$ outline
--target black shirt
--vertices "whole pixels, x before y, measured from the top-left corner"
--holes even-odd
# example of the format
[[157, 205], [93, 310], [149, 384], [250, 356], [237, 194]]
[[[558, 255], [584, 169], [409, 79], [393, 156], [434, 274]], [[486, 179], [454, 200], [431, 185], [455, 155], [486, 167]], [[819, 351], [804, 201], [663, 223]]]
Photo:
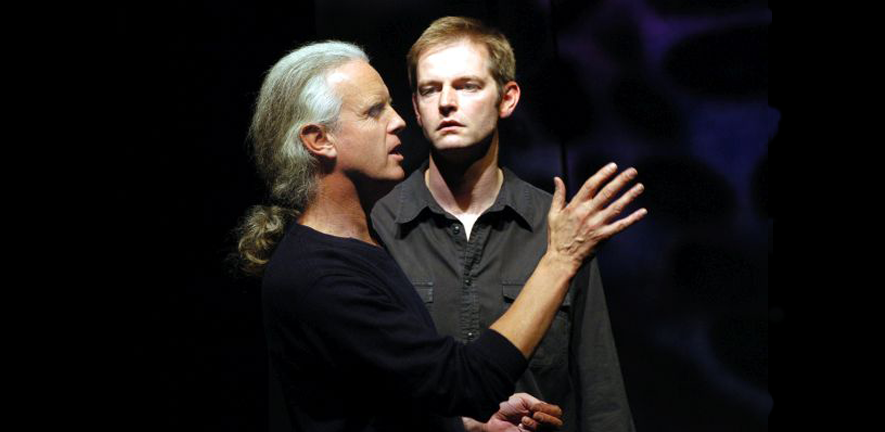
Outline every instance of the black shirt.
[[[547, 216], [552, 196], [530, 185], [505, 168], [503, 185], [493, 205], [476, 220], [468, 240], [461, 223], [434, 200], [424, 181], [425, 164], [376, 204], [372, 214], [373, 226], [389, 251], [406, 273], [430, 311], [439, 332], [464, 342], [477, 339], [513, 302], [546, 250]], [[517, 391], [524, 391], [548, 402], [560, 405], [564, 411], [564, 431], [632, 431], [634, 427], [623, 383], [598, 267], [595, 258], [584, 266], [573, 280], [568, 293], [549, 330], [531, 360], [529, 368], [517, 384]]]
[[467, 346], [437, 333], [423, 303], [393, 259], [381, 248], [356, 240], [330, 236], [294, 223], [278, 246], [266, 269], [262, 288], [266, 331], [271, 361], [280, 378], [293, 429], [303, 431], [440, 431], [463, 430], [459, 416], [489, 417], [514, 390], [513, 385], [527, 365], [525, 358], [507, 339], [494, 331]]

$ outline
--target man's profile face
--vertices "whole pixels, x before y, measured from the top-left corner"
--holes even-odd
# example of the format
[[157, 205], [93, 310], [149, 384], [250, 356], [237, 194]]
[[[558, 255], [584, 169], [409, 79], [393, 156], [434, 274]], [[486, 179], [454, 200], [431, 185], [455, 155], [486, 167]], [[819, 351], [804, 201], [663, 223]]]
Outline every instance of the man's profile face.
[[465, 39], [454, 43], [432, 48], [419, 57], [416, 70], [416, 91], [413, 97], [413, 103], [418, 121], [426, 137], [438, 151], [469, 147], [488, 138], [495, 130], [500, 116], [497, 84], [490, 72], [487, 48]]
[[379, 74], [365, 61], [351, 61], [341, 66], [329, 75], [328, 82], [342, 99], [338, 130], [330, 133], [338, 151], [336, 163], [345, 173], [354, 174], [362, 178], [400, 181], [406, 174], [401, 166], [403, 158], [399, 150], [400, 141], [397, 135], [405, 126], [405, 122], [391, 106], [391, 99], [387, 88]]

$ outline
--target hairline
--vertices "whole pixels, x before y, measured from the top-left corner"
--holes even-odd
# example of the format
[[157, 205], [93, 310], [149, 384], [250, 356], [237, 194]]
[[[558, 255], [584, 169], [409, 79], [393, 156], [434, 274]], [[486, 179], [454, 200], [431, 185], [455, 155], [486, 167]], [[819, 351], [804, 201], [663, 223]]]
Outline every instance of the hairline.
[[494, 72], [494, 65], [491, 56], [491, 51], [487, 43], [484, 42], [476, 35], [465, 33], [453, 37], [453, 38], [436, 44], [432, 44], [426, 47], [418, 53], [415, 64], [415, 75], [414, 79], [415, 83], [413, 93], [417, 94], [420, 84], [419, 73], [422, 60], [428, 55], [466, 43], [482, 49], [484, 59], [486, 66], [486, 71], [491, 79], [496, 85], [499, 95], [503, 95], [504, 90], [503, 85], [506, 83], [499, 83]]

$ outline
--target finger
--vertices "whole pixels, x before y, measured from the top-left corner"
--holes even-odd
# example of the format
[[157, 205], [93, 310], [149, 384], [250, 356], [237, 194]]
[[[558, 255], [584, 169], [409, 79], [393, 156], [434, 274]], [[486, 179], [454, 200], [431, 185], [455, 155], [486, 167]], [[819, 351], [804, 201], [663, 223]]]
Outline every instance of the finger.
[[529, 430], [534, 431], [540, 426], [539, 423], [530, 417], [526, 416], [524, 416], [521, 421], [521, 423], [525, 428]]
[[601, 208], [605, 206], [628, 182], [635, 178], [638, 173], [634, 168], [629, 168], [623, 172], [605, 186], [597, 195], [592, 198], [593, 208]]
[[551, 206], [551, 210], [561, 210], [565, 205], [565, 186], [562, 180], [558, 177], [554, 177], [554, 184], [555, 188], [552, 200]]
[[530, 408], [534, 412], [540, 412], [548, 414], [557, 417], [561, 417], [563, 413], [561, 408], [557, 405], [544, 402], [539, 403], [534, 405]]
[[512, 406], [517, 407], [526, 414], [528, 413], [532, 406], [542, 403], [542, 401], [527, 393], [515, 393], [510, 397], [508, 401]]
[[644, 191], [644, 185], [640, 183], [635, 185], [617, 200], [606, 208], [602, 214], [602, 215], [606, 221], [622, 213], [627, 206]]
[[603, 239], [607, 239], [619, 233], [640, 220], [648, 213], [646, 209], [642, 208], [634, 212], [630, 215], [609, 225], [603, 230], [601, 238]]
[[[532, 405], [544, 402], [540, 400], [528, 393], [520, 392], [518, 393], [514, 393], [510, 398], [517, 398], [528, 402]], [[554, 178], [558, 180], [558, 177]], [[563, 185], [564, 187], [564, 182]]]
[[538, 424], [542, 424], [546, 426], [551, 426], [557, 428], [561, 427], [564, 424], [560, 418], [541, 412], [536, 412], [533, 414], [533, 418]]
[[580, 203], [592, 199], [603, 182], [616, 172], [618, 166], [614, 163], [609, 163], [598, 171], [585, 182], [573, 198], [571, 203]]

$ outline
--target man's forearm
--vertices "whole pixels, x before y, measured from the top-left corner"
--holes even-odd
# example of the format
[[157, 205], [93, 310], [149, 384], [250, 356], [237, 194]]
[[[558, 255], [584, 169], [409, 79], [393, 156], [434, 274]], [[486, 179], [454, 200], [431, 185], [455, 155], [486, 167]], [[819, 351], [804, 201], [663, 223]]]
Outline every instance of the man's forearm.
[[502, 335], [521, 351], [526, 358], [530, 358], [535, 349], [551, 325], [556, 311], [560, 306], [568, 290], [570, 280], [577, 271], [577, 267], [573, 261], [560, 259], [551, 253], [547, 253], [541, 259], [538, 265], [510, 309], [489, 327]]

